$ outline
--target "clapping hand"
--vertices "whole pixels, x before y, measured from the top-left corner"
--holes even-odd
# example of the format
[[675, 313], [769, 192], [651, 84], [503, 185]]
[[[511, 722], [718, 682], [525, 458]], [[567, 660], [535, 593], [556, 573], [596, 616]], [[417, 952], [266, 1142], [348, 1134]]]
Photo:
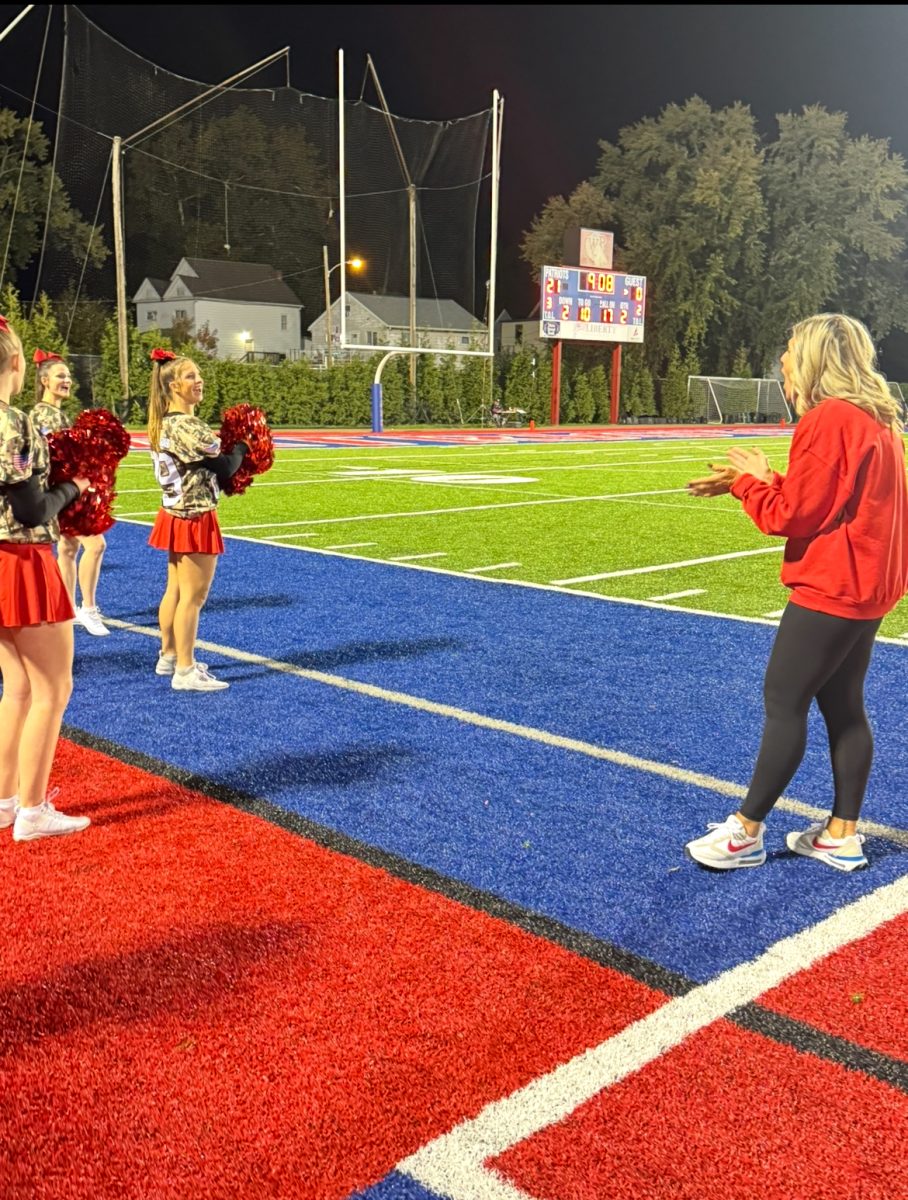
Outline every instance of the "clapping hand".
[[690, 481], [687, 485], [687, 489], [693, 496], [712, 497], [727, 494], [739, 475], [739, 471], [733, 466], [721, 464], [708, 464], [713, 475]]
[[748, 474], [765, 483], [770, 484], [773, 479], [773, 471], [765, 454], [761, 450], [754, 448], [733, 447], [728, 454], [729, 463], [742, 474]]

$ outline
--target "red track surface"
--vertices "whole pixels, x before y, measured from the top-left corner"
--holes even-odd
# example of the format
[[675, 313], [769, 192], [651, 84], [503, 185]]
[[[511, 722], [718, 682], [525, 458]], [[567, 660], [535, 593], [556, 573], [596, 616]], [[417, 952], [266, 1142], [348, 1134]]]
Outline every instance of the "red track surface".
[[908, 1097], [881, 1083], [720, 1021], [591, 1101], [566, 1120], [507, 1152], [491, 1165], [539, 1200], [601, 1200], [618, 1197], [639, 1200], [891, 1200], [908, 1195]]
[[0, 1196], [46, 1200], [292, 1197], [297, 1200], [345, 1197], [383, 1177], [402, 1158], [480, 1108], [656, 1008], [664, 999], [645, 987], [502, 923], [131, 767], [64, 743], [55, 766], [62, 810], [91, 813], [95, 824], [82, 835], [19, 845], [0, 837], [2, 939], [0, 965]]

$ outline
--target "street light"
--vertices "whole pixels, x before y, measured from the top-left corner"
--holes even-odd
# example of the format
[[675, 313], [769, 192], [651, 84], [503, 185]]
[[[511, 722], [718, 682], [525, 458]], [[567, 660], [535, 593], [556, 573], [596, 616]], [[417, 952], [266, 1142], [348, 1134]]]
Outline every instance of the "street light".
[[346, 260], [346, 264], [339, 263], [329, 267], [328, 262], [328, 246], [323, 244], [323, 262], [325, 301], [326, 307], [325, 314], [326, 364], [329, 369], [332, 365], [331, 346], [331, 328], [330, 309], [331, 305], [330, 292], [330, 274], [344, 265], [357, 272], [361, 271], [365, 266], [365, 261], [358, 256]]

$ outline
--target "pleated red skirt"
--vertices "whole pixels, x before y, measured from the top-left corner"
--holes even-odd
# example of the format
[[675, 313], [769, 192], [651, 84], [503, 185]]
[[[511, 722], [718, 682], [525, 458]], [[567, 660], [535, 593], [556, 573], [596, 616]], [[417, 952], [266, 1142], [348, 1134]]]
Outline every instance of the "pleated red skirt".
[[183, 518], [162, 509], [158, 513], [148, 543], [152, 547], [174, 553], [219, 555], [224, 553], [224, 544], [215, 510], [210, 510], [201, 515]]
[[73, 606], [59, 571], [52, 544], [0, 542], [0, 627], [11, 628], [61, 622], [74, 619]]

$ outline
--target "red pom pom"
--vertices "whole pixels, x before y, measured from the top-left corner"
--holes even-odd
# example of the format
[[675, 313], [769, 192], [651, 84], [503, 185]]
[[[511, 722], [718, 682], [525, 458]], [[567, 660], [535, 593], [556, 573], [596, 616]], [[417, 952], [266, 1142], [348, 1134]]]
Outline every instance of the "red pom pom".
[[116, 465], [129, 451], [130, 436], [118, 419], [106, 409], [83, 411], [72, 428], [47, 435], [50, 452], [50, 486], [79, 477], [89, 478], [91, 485], [78, 499], [61, 510], [59, 522], [61, 532], [66, 536], [89, 536], [106, 532], [114, 523], [112, 508], [116, 494], [114, 490]]
[[241, 404], [224, 411], [220, 433], [222, 451], [229, 454], [239, 441], [245, 443], [249, 449], [237, 471], [223, 487], [225, 493], [231, 495], [241, 494], [251, 485], [254, 476], [262, 474], [270, 469], [274, 461], [273, 439], [264, 414], [261, 410], [247, 404]]

